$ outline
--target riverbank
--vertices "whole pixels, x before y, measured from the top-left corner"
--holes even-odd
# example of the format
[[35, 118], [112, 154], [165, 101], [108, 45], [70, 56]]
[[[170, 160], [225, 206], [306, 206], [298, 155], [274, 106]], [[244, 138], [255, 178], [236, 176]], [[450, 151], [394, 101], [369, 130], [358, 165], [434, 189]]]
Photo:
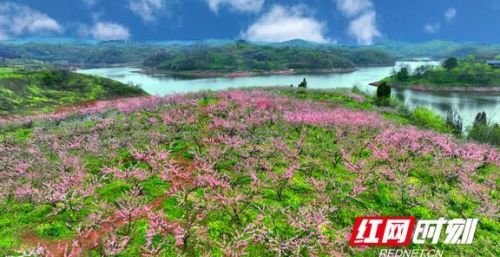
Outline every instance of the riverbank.
[[[197, 92], [201, 90], [208, 90], [217, 91], [232, 88], [240, 88], [270, 85], [296, 85], [306, 76], [308, 84], [308, 89], [323, 89], [346, 88], [354, 85], [363, 91], [373, 94], [377, 88], [367, 85], [371, 82], [379, 81], [391, 74], [393, 67], [382, 67], [378, 68], [360, 68], [355, 72], [343, 74], [323, 74], [260, 76], [232, 78], [188, 79], [182, 79], [169, 76], [153, 76], [140, 73], [140, 69], [128, 68], [121, 68], [86, 70], [78, 71], [84, 74], [106, 77], [128, 84], [138, 85], [151, 95], [167, 96], [172, 94]], [[470, 93], [466, 92], [452, 93], [429, 92], [412, 90], [408, 90], [403, 93], [395, 93], [394, 96], [409, 106], [416, 107], [420, 106], [432, 109], [444, 117], [450, 108], [454, 109], [460, 113], [463, 118], [464, 127], [471, 126], [477, 113], [485, 111], [494, 122], [500, 123], [500, 114], [496, 111], [500, 108], [499, 93]], [[408, 62], [398, 62], [395, 67], [406, 64], [416, 67], [422, 63]]]
[[[500, 93], [500, 86], [489, 86], [459, 87], [457, 86], [439, 87], [427, 85], [410, 85], [390, 83], [389, 84], [392, 88], [399, 89], [407, 89], [416, 91], [435, 92], [450, 92], [448, 93], [456, 92], [465, 93], [463, 92], [480, 93]], [[368, 84], [377, 87], [381, 82], [373, 82]]]
[[339, 74], [355, 72], [358, 69], [354, 68], [324, 69], [293, 69], [281, 70], [259, 71], [209, 71], [177, 71], [163, 70], [147, 68], [143, 68], [138, 72], [140, 73], [153, 76], [167, 76], [183, 78], [228, 78], [237, 78], [252, 77], [263, 76], [286, 75], [316, 74]]

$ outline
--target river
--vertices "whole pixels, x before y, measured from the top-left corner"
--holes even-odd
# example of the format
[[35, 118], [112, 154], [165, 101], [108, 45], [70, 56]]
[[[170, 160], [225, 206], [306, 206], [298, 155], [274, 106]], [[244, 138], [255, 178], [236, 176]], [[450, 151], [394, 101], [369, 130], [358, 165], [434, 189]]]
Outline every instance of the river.
[[[367, 84], [377, 81], [390, 75], [394, 67], [374, 67], [372, 68], [361, 68], [354, 72], [342, 74], [287, 75], [261, 76], [255, 77], [225, 78], [183, 79], [173, 77], [141, 74], [137, 68], [106, 68], [78, 70], [79, 73], [104, 77], [130, 84], [138, 85], [150, 94], [163, 96], [168, 94], [192, 92], [203, 90], [221, 90], [230, 88], [287, 85], [292, 84], [296, 85], [306, 76], [309, 88], [325, 89], [338, 88], [347, 88], [355, 85], [362, 90], [369, 93], [375, 93], [375, 88]], [[446, 116], [447, 111], [451, 109], [457, 110], [463, 118], [465, 126], [471, 126], [478, 112], [485, 111], [491, 122], [500, 123], [500, 93], [448, 93], [426, 92], [407, 90], [393, 90], [395, 96], [411, 108], [420, 106], [432, 109], [441, 115]], [[397, 62], [396, 66], [407, 64], [414, 68], [424, 64], [437, 65], [439, 62]]]

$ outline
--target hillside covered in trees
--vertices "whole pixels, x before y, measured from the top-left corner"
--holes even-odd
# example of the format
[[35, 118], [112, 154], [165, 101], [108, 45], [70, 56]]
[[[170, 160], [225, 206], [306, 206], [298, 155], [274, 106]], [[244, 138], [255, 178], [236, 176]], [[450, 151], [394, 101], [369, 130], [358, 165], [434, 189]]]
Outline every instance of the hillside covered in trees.
[[222, 71], [257, 71], [280, 70], [292, 69], [300, 71], [328, 70], [339, 69], [352, 69], [358, 66], [370, 66], [393, 65], [396, 60], [384, 52], [366, 49], [324, 48], [292, 47], [287, 46], [279, 47], [256, 45], [245, 43], [237, 43], [231, 45], [214, 47], [206, 46], [202, 46], [184, 49], [177, 51], [163, 51], [144, 61], [144, 66], [160, 70], [173, 71], [197, 71], [201, 70]]
[[276, 43], [252, 43], [244, 41], [220, 40], [212, 40], [196, 42], [186, 41], [159, 42], [91, 41], [79, 41], [49, 40], [44, 42], [20, 41], [12, 41], [0, 42], [0, 63], [12, 63], [12, 60], [39, 61], [49, 65], [67, 67], [108, 67], [112, 65], [141, 67], [144, 63], [147, 68], [176, 71], [187, 70], [235, 70], [296, 69], [346, 69], [363, 66], [370, 66], [393, 65], [395, 59], [406, 59], [416, 57], [428, 57], [438, 59], [454, 56], [462, 58], [472, 54], [482, 59], [493, 59], [500, 51], [500, 46], [492, 44], [465, 43], [442, 41], [433, 41], [421, 43], [388, 42], [383, 44], [363, 47], [359, 47], [330, 44], [321, 44], [298, 40]]
[[13, 59], [22, 60], [37, 60], [51, 65], [58, 66], [98, 67], [113, 65], [139, 65], [156, 47], [147, 44], [137, 43], [109, 42], [94, 43], [84, 42], [58, 43], [54, 42], [50, 43], [40, 42], [10, 43], [0, 42], [0, 58], [5, 62]]
[[355, 48], [333, 45], [313, 44], [306, 42], [287, 42], [276, 44], [257, 44], [240, 41], [175, 42], [151, 43], [113, 41], [107, 42], [62, 42], [56, 41], [51, 43], [43, 42], [0, 42], [0, 57], [3, 62], [14, 59], [29, 60], [37, 60], [48, 64], [60, 66], [95, 67], [106, 67], [110, 65], [135, 66], [141, 66], [143, 62], [149, 67], [177, 70], [219, 70], [223, 69], [240, 70], [283, 69], [289, 68], [308, 69], [352, 68], [356, 66], [370, 66], [393, 65], [395, 60], [392, 56], [381, 51], [368, 48]]

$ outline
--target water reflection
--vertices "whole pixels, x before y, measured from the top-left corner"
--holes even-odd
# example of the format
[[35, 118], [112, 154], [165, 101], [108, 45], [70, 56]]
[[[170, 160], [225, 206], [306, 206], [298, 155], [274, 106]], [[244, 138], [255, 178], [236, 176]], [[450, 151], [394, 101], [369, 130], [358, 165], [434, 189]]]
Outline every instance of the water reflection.
[[447, 93], [425, 92], [406, 90], [395, 90], [396, 97], [405, 103], [408, 107], [415, 107], [420, 106], [432, 109], [445, 116], [448, 110], [455, 110], [459, 112], [465, 123], [467, 127], [472, 124], [477, 113], [483, 111], [487, 113], [488, 118], [495, 122], [500, 122], [500, 94], [474, 93]]

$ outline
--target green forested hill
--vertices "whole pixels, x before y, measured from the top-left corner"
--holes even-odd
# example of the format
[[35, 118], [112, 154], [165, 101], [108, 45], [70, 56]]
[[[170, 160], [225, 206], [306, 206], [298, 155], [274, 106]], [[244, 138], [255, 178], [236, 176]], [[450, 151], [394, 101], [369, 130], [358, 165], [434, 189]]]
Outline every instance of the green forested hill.
[[109, 99], [120, 97], [127, 97], [147, 94], [141, 89], [127, 85], [108, 79], [79, 74], [64, 70], [57, 70], [29, 71], [7, 68], [0, 68], [0, 115], [14, 114], [31, 112], [39, 110], [45, 111], [49, 111], [58, 106], [96, 100]]
[[[389, 42], [379, 45], [359, 47], [330, 44], [320, 44], [299, 40], [277, 43], [262, 44], [243, 41], [207, 41], [195, 42], [190, 41], [150, 42], [122, 42], [118, 41], [104, 42], [85, 42], [76, 41], [66, 42], [62, 41], [44, 42], [21, 41], [17, 42], [0, 42], [0, 63], [4, 60], [14, 59], [42, 61], [46, 64], [65, 66], [92, 67], [103, 67], [111, 65], [134, 66], [140, 66], [144, 61], [151, 66], [164, 68], [171, 64], [200, 67], [204, 69], [215, 68], [223, 68], [231, 63], [223, 59], [232, 58], [239, 67], [259, 69], [264, 68], [279, 68], [290, 67], [295, 64], [312, 64], [327, 68], [334, 67], [346, 67], [350, 63], [356, 66], [392, 65], [395, 58], [401, 59], [419, 57], [428, 57], [436, 59], [442, 59], [450, 56], [463, 57], [471, 54], [486, 59], [493, 59], [500, 52], [500, 44], [485, 44], [469, 42], [433, 41], [419, 43]], [[205, 54], [214, 58], [211, 66], [197, 60]], [[165, 53], [176, 58], [167, 62], [158, 59]], [[252, 63], [251, 57], [259, 58]]]
[[381, 51], [368, 49], [354, 49], [334, 47], [320, 47], [316, 48], [298, 47], [291, 47], [287, 46], [281, 47], [258, 45], [247, 43], [238, 43], [227, 46], [215, 47], [201, 45], [197, 47], [192, 47], [174, 51], [162, 51], [144, 61], [144, 66], [161, 70], [176, 71], [243, 71], [261, 71], [291, 69], [302, 70], [337, 69], [350, 69], [359, 66], [369, 66], [394, 65], [395, 59], [391, 56]]
[[394, 42], [386, 42], [385, 44], [373, 46], [369, 46], [369, 49], [377, 49], [389, 53], [398, 58], [429, 57], [435, 59], [443, 59], [452, 56], [461, 58], [472, 55], [485, 59], [493, 59], [500, 51], [500, 45], [496, 44], [486, 44], [470, 42], [457, 42], [449, 41], [435, 40], [433, 41], [416, 43]]
[[[361, 48], [323, 44], [312, 44], [308, 42], [297, 41], [271, 44], [259, 44], [242, 41], [225, 41], [221, 42], [204, 41], [200, 42], [145, 43], [137, 42], [103, 42], [96, 44], [85, 42], [59, 43], [28, 42], [10, 43], [0, 42], [0, 61], [10, 59], [37, 60], [48, 64], [61, 66], [98, 67], [113, 65], [122, 65], [139, 66], [143, 62], [156, 68], [170, 68], [174, 65], [178, 69], [197, 69], [201, 70], [220, 69], [242, 69], [247, 70], [299, 68], [317, 69], [322, 68], [349, 68], [355, 66], [393, 65], [395, 59], [389, 54], [375, 48]], [[162, 57], [173, 57], [173, 59], [166, 60]]]

